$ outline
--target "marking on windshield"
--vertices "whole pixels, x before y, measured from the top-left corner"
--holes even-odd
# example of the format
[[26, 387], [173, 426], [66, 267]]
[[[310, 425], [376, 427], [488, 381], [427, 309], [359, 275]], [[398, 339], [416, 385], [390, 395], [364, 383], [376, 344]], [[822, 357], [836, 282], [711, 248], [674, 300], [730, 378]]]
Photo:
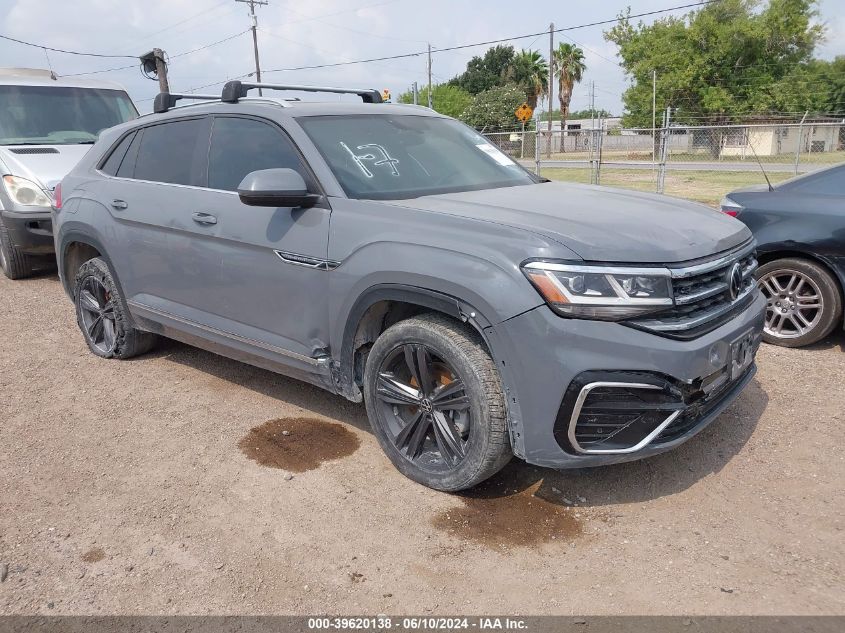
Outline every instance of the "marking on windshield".
[[393, 176], [399, 176], [400, 174], [397, 168], [400, 160], [391, 157], [385, 148], [378, 144], [367, 144], [356, 146], [357, 150], [367, 152], [362, 154], [358, 154], [351, 149], [345, 142], [341, 141], [339, 144], [350, 156], [362, 172], [368, 178], [373, 178], [374, 174], [363, 161], [372, 161], [372, 165], [376, 167], [388, 164]]

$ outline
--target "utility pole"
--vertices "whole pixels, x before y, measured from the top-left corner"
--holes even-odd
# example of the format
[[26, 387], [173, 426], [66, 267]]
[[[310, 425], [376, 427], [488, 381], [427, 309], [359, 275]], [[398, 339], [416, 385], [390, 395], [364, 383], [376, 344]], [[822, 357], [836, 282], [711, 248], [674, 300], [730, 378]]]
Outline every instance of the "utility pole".
[[[549, 101], [548, 124], [548, 133], [549, 137], [548, 141], [547, 152], [549, 158], [551, 157], [552, 141], [553, 86], [554, 74], [554, 23], [551, 23], [549, 29], [549, 67], [548, 90]], [[561, 129], [561, 143], [564, 143], [563, 132]]]
[[652, 146], [653, 164], [653, 172], [656, 161], [656, 145], [657, 141], [656, 134], [656, 68], [653, 72], [653, 83], [652, 106], [652, 130], [653, 142]]
[[160, 92], [169, 92], [169, 84], [167, 74], [167, 68], [165, 58], [165, 54], [163, 50], [159, 48], [152, 49], [155, 63], [156, 73], [159, 82]]
[[427, 102], [428, 108], [433, 109], [432, 88], [432, 69], [431, 46], [429, 42], [428, 47], [427, 65], [428, 83], [428, 97]]
[[[251, 27], [254, 49], [256, 81], [261, 84], [261, 77], [258, 46], [257, 37], [257, 17], [255, 13], [255, 5], [268, 5], [268, 0], [234, 0], [238, 2], [249, 4], [250, 8], [250, 15], [252, 23]], [[259, 87], [259, 95], [262, 95], [262, 91]]]
[[414, 105], [418, 105], [419, 96], [418, 93], [418, 85], [416, 81], [414, 81], [412, 86], [413, 102]]

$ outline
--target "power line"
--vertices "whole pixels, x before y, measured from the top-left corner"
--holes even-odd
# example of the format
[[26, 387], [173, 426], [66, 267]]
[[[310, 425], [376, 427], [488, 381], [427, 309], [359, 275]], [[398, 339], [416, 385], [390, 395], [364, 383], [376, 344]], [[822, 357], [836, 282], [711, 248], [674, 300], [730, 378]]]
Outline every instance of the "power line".
[[169, 56], [170, 59], [174, 59], [195, 53], [239, 37], [249, 32], [252, 29], [247, 29], [245, 30], [225, 38], [191, 50]]
[[[626, 16], [556, 29], [552, 29], [552, 33], [558, 33], [585, 28], [615, 23], [622, 19], [627, 19], [645, 17], [693, 7], [700, 7], [718, 2], [722, 0], [705, 0], [707, 1], [676, 6], [664, 9], [632, 14]], [[348, 65], [414, 57], [428, 54], [428, 50], [366, 59], [297, 67], [264, 70], [265, 73], [320, 69]], [[432, 53], [440, 53], [487, 45], [495, 44], [548, 35], [550, 31], [546, 31], [479, 42], [432, 49]]]
[[142, 39], [147, 39], [181, 25], [192, 20], [212, 12], [225, 5], [229, 4], [229, 0], [221, 0], [223, 1], [188, 17], [180, 21], [174, 23], [168, 26], [148, 34], [141, 36]]
[[[243, 35], [250, 31], [248, 29], [214, 42], [186, 51], [169, 56], [169, 60], [174, 59], [192, 54], [231, 40]], [[60, 77], [69, 77], [90, 75], [136, 68], [138, 64], [129, 65], [93, 71], [56, 75]]]
[[0, 38], [20, 44], [42, 49], [48, 51], [74, 55], [104, 58], [128, 58], [135, 59], [135, 56], [127, 55], [115, 55], [94, 53], [74, 51], [50, 47], [45, 45], [37, 44], [14, 38], [0, 34]]

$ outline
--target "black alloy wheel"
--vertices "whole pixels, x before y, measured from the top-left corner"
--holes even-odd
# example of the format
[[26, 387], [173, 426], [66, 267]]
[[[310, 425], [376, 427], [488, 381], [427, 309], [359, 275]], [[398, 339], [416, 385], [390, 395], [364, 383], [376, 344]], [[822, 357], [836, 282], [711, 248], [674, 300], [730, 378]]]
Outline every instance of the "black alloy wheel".
[[78, 301], [80, 309], [80, 325], [86, 335], [88, 342], [104, 355], [110, 355], [114, 350], [116, 339], [115, 307], [112, 296], [101, 280], [93, 276], [87, 276], [82, 284]]
[[364, 395], [369, 420], [379, 444], [398, 470], [414, 481], [438, 490], [457, 491], [472, 487], [499, 471], [513, 456], [507, 424], [506, 402], [497, 368], [479, 334], [467, 325], [441, 314], [429, 313], [405, 319], [389, 327], [378, 337], [367, 356], [363, 380]]
[[455, 370], [431, 349], [423, 344], [406, 343], [397, 347], [382, 361], [378, 374], [377, 398], [393, 444], [400, 453], [422, 469], [434, 473], [441, 473], [458, 465], [466, 456], [471, 426], [470, 402], [466, 394], [464, 383]]

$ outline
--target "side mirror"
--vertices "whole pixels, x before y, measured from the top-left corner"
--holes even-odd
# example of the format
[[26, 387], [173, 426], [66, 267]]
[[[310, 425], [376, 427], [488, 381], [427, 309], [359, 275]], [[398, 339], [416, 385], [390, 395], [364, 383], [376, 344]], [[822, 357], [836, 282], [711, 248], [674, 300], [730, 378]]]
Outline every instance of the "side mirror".
[[246, 175], [238, 187], [238, 196], [244, 204], [251, 206], [304, 208], [311, 207], [320, 199], [319, 195], [309, 193], [305, 182], [301, 175], [293, 169], [285, 168], [276, 168], [253, 171]]

